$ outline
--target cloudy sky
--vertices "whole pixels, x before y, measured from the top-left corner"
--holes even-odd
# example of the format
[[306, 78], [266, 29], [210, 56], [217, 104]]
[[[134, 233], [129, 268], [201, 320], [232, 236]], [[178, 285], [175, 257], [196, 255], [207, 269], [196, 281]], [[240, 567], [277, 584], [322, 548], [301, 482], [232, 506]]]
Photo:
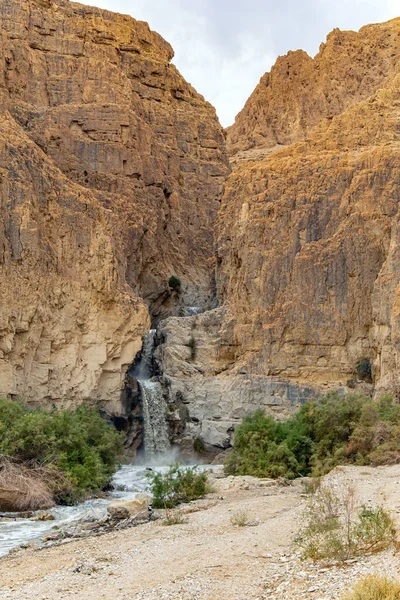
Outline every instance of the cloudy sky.
[[327, 33], [335, 27], [357, 30], [365, 24], [384, 21], [400, 15], [400, 0], [79, 0], [85, 4], [94, 5], [111, 10], [129, 14], [138, 19], [147, 21], [152, 29], [157, 31], [173, 45], [175, 52], [174, 62], [185, 78], [216, 107], [220, 119], [224, 127], [230, 125], [265, 71], [269, 70], [276, 58], [290, 50], [303, 48], [312, 56], [316, 55], [320, 43], [325, 40]]

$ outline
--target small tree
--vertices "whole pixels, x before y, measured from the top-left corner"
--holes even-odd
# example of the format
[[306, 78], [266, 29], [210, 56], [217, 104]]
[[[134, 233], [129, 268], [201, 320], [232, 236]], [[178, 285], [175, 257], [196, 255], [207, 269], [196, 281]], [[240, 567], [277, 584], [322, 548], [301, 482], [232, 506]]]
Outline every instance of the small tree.
[[173, 275], [172, 275], [171, 276], [169, 279], [168, 284], [170, 288], [171, 289], [175, 291], [179, 291], [181, 287], [181, 281], [177, 276]]

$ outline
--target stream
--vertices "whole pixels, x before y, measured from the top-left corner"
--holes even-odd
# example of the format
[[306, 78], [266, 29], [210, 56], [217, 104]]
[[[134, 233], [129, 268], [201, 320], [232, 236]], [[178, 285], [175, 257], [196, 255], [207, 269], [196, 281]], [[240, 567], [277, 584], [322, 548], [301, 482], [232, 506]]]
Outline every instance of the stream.
[[[149, 492], [149, 486], [146, 474], [148, 470], [144, 465], [128, 465], [120, 468], [115, 474], [112, 480], [114, 490], [104, 499], [94, 499], [72, 506], [57, 506], [47, 511], [56, 518], [51, 521], [33, 521], [27, 518], [15, 519], [11, 521], [0, 521], [0, 557], [6, 555], [11, 549], [41, 538], [59, 529], [67, 529], [80, 523], [85, 523], [104, 520], [107, 515], [107, 506], [114, 499], [120, 499], [127, 500], [135, 497], [138, 493]], [[152, 466], [152, 471], [167, 472], [170, 466]], [[199, 470], [214, 468], [219, 468], [214, 465], [197, 465]]]
[[[137, 493], [148, 491], [148, 481], [146, 475], [146, 466], [127, 465], [121, 468], [114, 476], [112, 482], [115, 489], [104, 499], [93, 499], [74, 506], [58, 506], [47, 511], [56, 518], [51, 521], [33, 521], [29, 519], [17, 519], [10, 521], [0, 521], [0, 557], [5, 555], [13, 548], [40, 538], [58, 529], [65, 529], [81, 522], [87, 522], [101, 520], [106, 517], [108, 504], [114, 499], [130, 499], [135, 497]], [[168, 467], [160, 467], [156, 470], [167, 470]]]

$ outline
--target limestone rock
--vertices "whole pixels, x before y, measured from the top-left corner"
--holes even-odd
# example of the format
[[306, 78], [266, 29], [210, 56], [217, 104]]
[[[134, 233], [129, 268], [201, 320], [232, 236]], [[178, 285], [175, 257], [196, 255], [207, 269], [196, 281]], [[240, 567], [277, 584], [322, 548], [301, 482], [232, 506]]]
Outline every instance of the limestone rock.
[[[30, 403], [76, 405], [86, 400], [96, 401], [112, 414], [123, 412], [120, 399], [126, 370], [141, 347], [141, 338], [150, 326], [147, 305], [155, 318], [180, 311], [180, 304], [207, 304], [213, 270], [213, 235], [223, 182], [228, 171], [224, 135], [213, 109], [181, 76], [171, 62], [174, 53], [170, 45], [144, 23], [125, 16], [63, 0], [4, 0], [0, 6], [0, 196], [2, 204], [0, 235], [0, 394], [20, 396]], [[182, 280], [182, 293], [170, 293], [167, 279], [174, 273]]]
[[397, 72], [400, 53], [398, 37], [399, 21], [396, 19], [387, 23], [365, 26], [358, 32], [335, 29], [330, 33], [314, 59], [302, 50], [292, 51], [277, 60], [270, 73], [265, 74], [242, 110], [236, 118], [234, 125], [228, 129], [228, 147], [232, 155], [242, 151], [278, 148], [307, 138], [313, 129], [322, 122], [327, 123], [351, 105], [364, 100], [376, 93], [384, 84], [386, 78]]
[[136, 515], [140, 512], [146, 509], [150, 506], [152, 500], [152, 496], [142, 493], [137, 495], [134, 499], [126, 500], [113, 500], [107, 507], [107, 511], [112, 518], [119, 519], [125, 519]]
[[398, 298], [400, 289], [398, 192], [400, 181], [399, 94], [400, 18], [386, 23], [363, 28], [359, 33], [333, 31], [314, 61], [302, 53], [291, 54], [279, 60], [269, 75], [264, 78], [229, 134], [231, 152], [242, 151], [228, 180], [220, 214], [217, 248], [218, 285], [221, 302], [228, 302], [234, 324], [232, 337], [238, 349], [236, 361], [252, 375], [277, 377], [312, 387], [339, 387], [354, 379], [358, 362], [370, 359], [376, 390], [399, 391], [399, 339]]

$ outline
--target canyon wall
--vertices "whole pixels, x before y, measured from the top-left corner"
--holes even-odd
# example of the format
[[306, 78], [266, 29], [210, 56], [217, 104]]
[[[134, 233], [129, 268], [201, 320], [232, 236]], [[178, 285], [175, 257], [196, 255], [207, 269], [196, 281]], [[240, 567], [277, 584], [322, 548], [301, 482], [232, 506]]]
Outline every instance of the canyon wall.
[[297, 51], [279, 59], [272, 71], [263, 78], [229, 132], [228, 143], [236, 167], [227, 184], [218, 225], [218, 286], [221, 300], [229, 302], [234, 318], [234, 340], [241, 347], [239, 363], [254, 371], [315, 385], [345, 386], [351, 380], [357, 380], [357, 366], [364, 360], [371, 361], [373, 378], [378, 389], [396, 390], [399, 383], [397, 350], [399, 343], [398, 303], [399, 265], [398, 207], [400, 196], [400, 67], [400, 18], [387, 23], [365, 27], [358, 33], [333, 31], [314, 60]]
[[[309, 397], [334, 389], [400, 394], [400, 236], [398, 207], [400, 199], [400, 18], [386, 23], [364, 27], [359, 33], [333, 31], [314, 60], [300, 50], [279, 58], [271, 72], [265, 75], [228, 132], [227, 139], [233, 170], [228, 178], [217, 224], [217, 287], [222, 308], [180, 324], [173, 320], [162, 331], [163, 343], [160, 348], [174, 409], [186, 423], [186, 431], [201, 437], [207, 444], [229, 447], [233, 429], [244, 415], [260, 407], [281, 418]], [[194, 344], [190, 337], [196, 341], [196, 357], [189, 351]]]
[[[132, 18], [62, 0], [2, 0], [0, 8], [0, 179], [2, 210], [0, 230], [0, 393], [19, 396], [32, 403], [73, 405], [90, 399], [118, 414], [126, 370], [141, 347], [141, 338], [150, 326], [149, 310], [153, 319], [179, 312], [182, 305], [212, 302], [214, 265], [213, 236], [225, 178], [228, 172], [224, 135], [213, 108], [183, 79], [172, 63], [172, 47], [145, 24]], [[173, 273], [182, 280], [180, 294], [171, 290], [167, 282]]]

